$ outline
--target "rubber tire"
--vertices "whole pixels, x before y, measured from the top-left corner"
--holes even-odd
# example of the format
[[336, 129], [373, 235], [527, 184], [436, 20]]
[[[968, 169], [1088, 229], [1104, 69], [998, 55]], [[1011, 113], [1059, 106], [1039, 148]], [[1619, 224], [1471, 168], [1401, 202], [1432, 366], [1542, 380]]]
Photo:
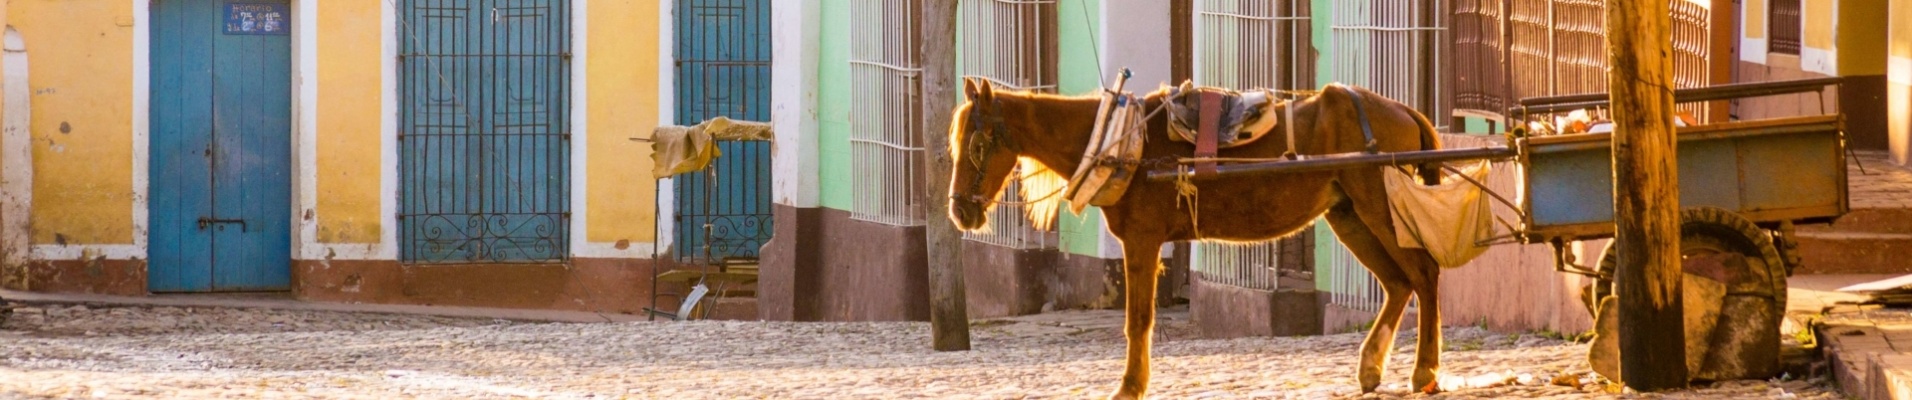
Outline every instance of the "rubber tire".
[[[1728, 283], [1728, 298], [1765, 300], [1769, 306], [1767, 312], [1745, 311], [1740, 315], [1729, 315], [1729, 309], [1721, 309], [1720, 321], [1764, 318], [1768, 321], [1739, 321], [1757, 323], [1757, 329], [1771, 331], [1759, 333], [1774, 347], [1763, 349], [1766, 345], [1754, 343], [1734, 343], [1714, 351], [1738, 352], [1715, 356], [1738, 357], [1743, 368], [1751, 357], [1773, 357], [1772, 365], [1760, 365], [1735, 371], [1753, 376], [1734, 376], [1729, 378], [1765, 378], [1768, 373], [1777, 374], [1777, 348], [1779, 331], [1786, 307], [1789, 266], [1774, 245], [1771, 234], [1735, 213], [1715, 207], [1696, 207], [1681, 211], [1681, 252], [1683, 256], [1705, 251], [1736, 252], [1747, 257], [1746, 270], [1737, 272], [1744, 276], [1761, 278], [1756, 282]], [[1600, 259], [1598, 270], [1600, 278], [1590, 288], [1589, 309], [1590, 315], [1600, 300], [1613, 293], [1613, 278], [1618, 262], [1614, 242], [1609, 242]]]
[[[1784, 313], [1787, 287], [1785, 277], [1790, 275], [1790, 269], [1772, 241], [1772, 235], [1736, 213], [1715, 207], [1694, 207], [1681, 211], [1681, 235], [1682, 255], [1688, 254], [1689, 244], [1703, 246], [1710, 250], [1729, 250], [1764, 261], [1765, 271], [1747, 271], [1767, 275], [1771, 286], [1760, 291], [1774, 295], [1779, 314]], [[1592, 295], [1587, 306], [1591, 316], [1598, 301], [1613, 293], [1613, 276], [1617, 270], [1618, 256], [1614, 248], [1618, 242], [1610, 241], [1602, 252], [1597, 269], [1599, 278], [1591, 288]], [[1761, 266], [1749, 265], [1755, 269]]]

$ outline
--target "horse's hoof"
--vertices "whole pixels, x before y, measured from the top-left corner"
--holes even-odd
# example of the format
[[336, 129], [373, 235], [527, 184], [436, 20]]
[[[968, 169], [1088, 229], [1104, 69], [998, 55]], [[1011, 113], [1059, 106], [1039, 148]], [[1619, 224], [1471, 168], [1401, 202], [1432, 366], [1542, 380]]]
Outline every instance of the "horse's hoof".
[[1108, 397], [1109, 400], [1140, 400], [1144, 398], [1141, 395], [1124, 392], [1118, 392], [1113, 394]]
[[1421, 393], [1432, 395], [1433, 394], [1437, 394], [1443, 392], [1442, 388], [1438, 381], [1430, 382], [1424, 384], [1417, 384]]

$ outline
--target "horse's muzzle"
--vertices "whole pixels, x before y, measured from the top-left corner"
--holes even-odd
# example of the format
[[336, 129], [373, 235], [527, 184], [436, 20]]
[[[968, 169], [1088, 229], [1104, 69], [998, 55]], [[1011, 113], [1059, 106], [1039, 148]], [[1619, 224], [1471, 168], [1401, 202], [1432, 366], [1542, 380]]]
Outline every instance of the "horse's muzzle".
[[981, 228], [987, 220], [980, 202], [960, 196], [952, 196], [949, 206], [950, 217], [953, 223], [961, 230], [969, 231]]

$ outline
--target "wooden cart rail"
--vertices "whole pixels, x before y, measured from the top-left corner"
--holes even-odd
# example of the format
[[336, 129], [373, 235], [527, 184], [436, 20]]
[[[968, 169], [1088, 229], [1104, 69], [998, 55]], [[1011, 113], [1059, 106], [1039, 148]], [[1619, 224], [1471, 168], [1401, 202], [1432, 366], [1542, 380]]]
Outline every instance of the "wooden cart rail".
[[[1844, 79], [1840, 77], [1730, 84], [1680, 89], [1674, 91], [1675, 103], [1687, 103], [1823, 91], [1824, 87], [1841, 85]], [[1565, 112], [1576, 110], [1605, 108], [1609, 106], [1609, 96], [1606, 92], [1581, 94], [1524, 98], [1507, 114], [1514, 119], [1521, 119], [1529, 115]]]

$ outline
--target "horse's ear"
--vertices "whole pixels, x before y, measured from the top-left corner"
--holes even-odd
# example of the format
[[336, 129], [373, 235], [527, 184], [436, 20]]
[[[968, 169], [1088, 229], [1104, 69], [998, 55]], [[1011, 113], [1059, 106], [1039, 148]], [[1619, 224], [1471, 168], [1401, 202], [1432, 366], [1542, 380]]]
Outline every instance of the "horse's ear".
[[965, 77], [963, 79], [963, 90], [967, 100], [971, 102], [975, 102], [979, 94], [978, 93], [977, 80], [973, 78]]
[[989, 103], [993, 101], [993, 88], [991, 82], [987, 79], [981, 79], [975, 79], [975, 90], [971, 97], [972, 102]]

